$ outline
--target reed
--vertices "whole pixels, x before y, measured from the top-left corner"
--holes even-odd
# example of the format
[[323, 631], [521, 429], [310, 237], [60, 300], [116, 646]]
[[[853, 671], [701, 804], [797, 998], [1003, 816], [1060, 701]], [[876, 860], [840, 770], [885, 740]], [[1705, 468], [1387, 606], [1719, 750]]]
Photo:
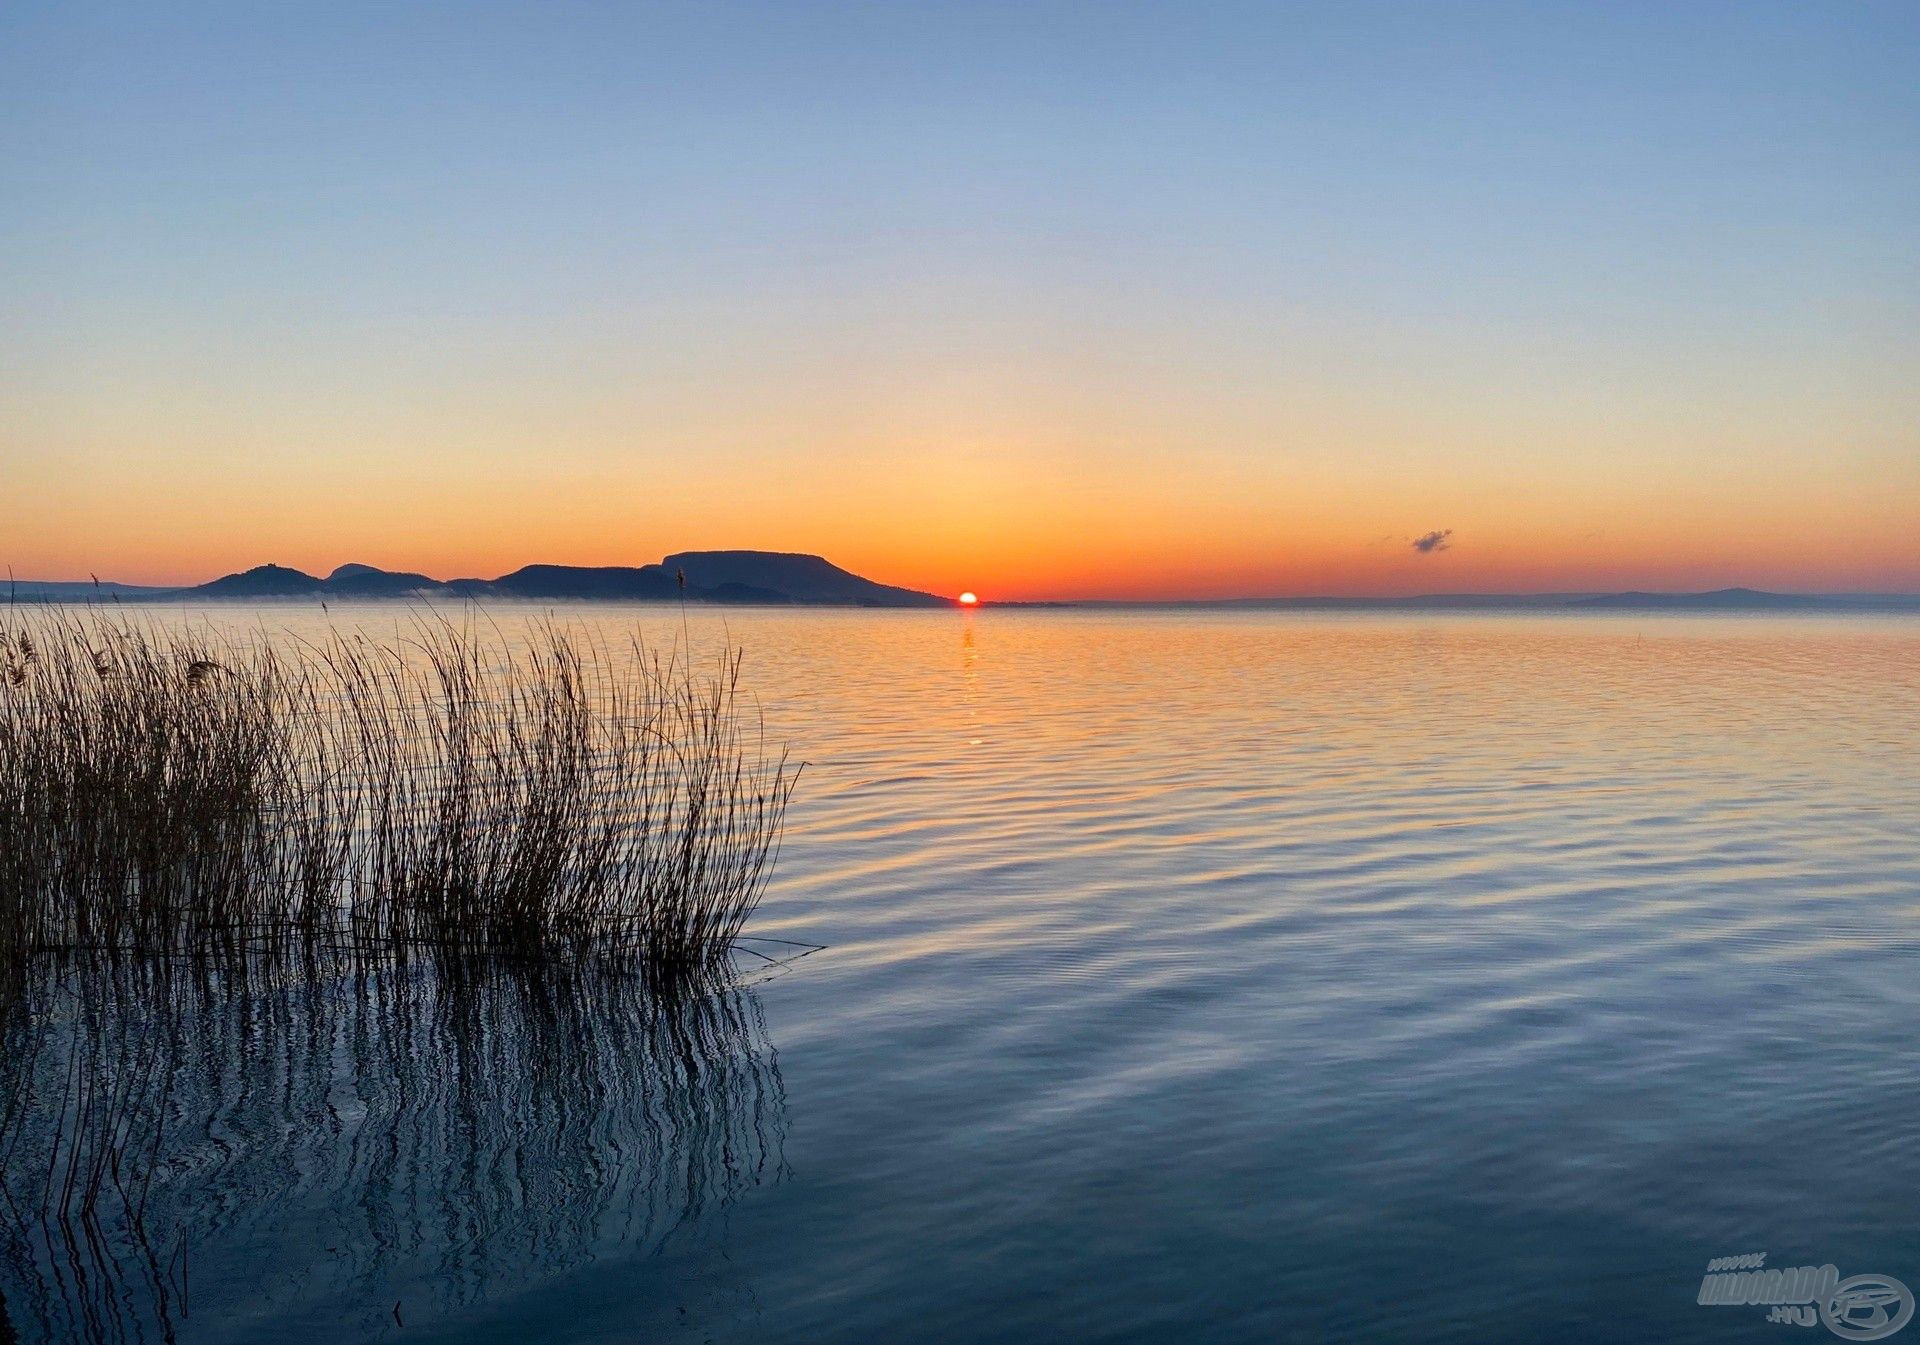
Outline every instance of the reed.
[[161, 625], [119, 609], [16, 608], [0, 617], [0, 1003], [36, 954], [81, 949], [170, 954], [353, 947], [397, 954], [608, 958], [662, 973], [713, 966], [727, 956], [769, 877], [798, 768], [765, 747], [763, 727], [742, 710], [737, 650], [697, 670], [680, 651], [656, 656], [635, 639], [623, 648], [548, 619], [512, 637], [486, 622], [420, 615], [391, 642], [337, 630], [318, 642]]

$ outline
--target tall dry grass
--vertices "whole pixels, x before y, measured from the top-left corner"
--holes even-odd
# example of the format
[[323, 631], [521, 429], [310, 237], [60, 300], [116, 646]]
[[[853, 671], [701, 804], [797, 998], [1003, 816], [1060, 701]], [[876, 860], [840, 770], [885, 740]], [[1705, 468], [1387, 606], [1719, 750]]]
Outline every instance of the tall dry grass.
[[391, 642], [339, 631], [318, 642], [163, 625], [119, 609], [35, 607], [0, 614], [0, 1001], [35, 954], [80, 949], [172, 954], [339, 946], [440, 954], [611, 957], [660, 971], [709, 967], [724, 959], [765, 887], [798, 771], [742, 709], [737, 651], [697, 671], [681, 655], [653, 656], [636, 641], [621, 649], [549, 619], [514, 638], [490, 625], [423, 615]]

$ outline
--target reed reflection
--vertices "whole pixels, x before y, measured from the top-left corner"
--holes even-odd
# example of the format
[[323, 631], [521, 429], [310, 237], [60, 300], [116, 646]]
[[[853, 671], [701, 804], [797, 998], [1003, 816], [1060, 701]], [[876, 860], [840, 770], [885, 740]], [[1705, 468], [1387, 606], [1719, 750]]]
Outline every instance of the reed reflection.
[[319, 952], [296, 958], [159, 959], [77, 954], [36, 960], [14, 995], [0, 1048], [0, 1147], [5, 1169], [0, 1234], [5, 1314], [21, 1340], [171, 1340], [220, 1328], [223, 1308], [258, 1323], [316, 1313], [369, 1327], [430, 1316], [560, 1274], [592, 1257], [645, 1255], [746, 1192], [783, 1176], [784, 1091], [753, 993], [724, 983], [654, 983], [611, 965], [436, 958], [404, 960]]

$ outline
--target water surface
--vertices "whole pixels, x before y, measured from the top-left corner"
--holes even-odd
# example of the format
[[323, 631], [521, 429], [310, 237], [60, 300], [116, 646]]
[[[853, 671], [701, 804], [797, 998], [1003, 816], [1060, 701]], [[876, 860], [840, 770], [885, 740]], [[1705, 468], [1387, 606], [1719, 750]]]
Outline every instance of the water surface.
[[[718, 1128], [647, 1147], [620, 1086], [616, 1120], [514, 1158], [554, 1179], [492, 1185], [486, 1221], [423, 1227], [395, 1269], [364, 1255], [338, 1276], [309, 1231], [251, 1214], [242, 1237], [207, 1232], [183, 1340], [384, 1338], [499, 1341], [1768, 1340], [1764, 1309], [1696, 1306], [1706, 1261], [1743, 1251], [1920, 1281], [1920, 851], [1920, 628], [1916, 620], [1018, 611], [866, 613], [729, 611], [772, 737], [807, 761], [776, 878], [750, 933], [826, 946], [746, 988], [700, 1068], [672, 1068], [666, 1123], [691, 1107]], [[671, 641], [682, 619], [665, 608], [576, 607], [571, 618]], [[456, 1132], [409, 1151], [420, 1188], [461, 1190]], [[692, 1168], [720, 1198], [689, 1201], [646, 1180], [650, 1161]], [[312, 628], [317, 611], [219, 608], [212, 619]], [[480, 1228], [512, 1256], [435, 1258]], [[349, 1165], [310, 1189], [322, 1208], [355, 1188]], [[329, 619], [391, 628], [394, 609], [366, 606]], [[498, 1167], [513, 1138], [482, 1124], [481, 1157]], [[702, 647], [722, 634], [717, 613], [686, 617]], [[612, 1200], [575, 1191], [590, 1160]], [[564, 1224], [564, 1245], [541, 1257], [542, 1230]]]

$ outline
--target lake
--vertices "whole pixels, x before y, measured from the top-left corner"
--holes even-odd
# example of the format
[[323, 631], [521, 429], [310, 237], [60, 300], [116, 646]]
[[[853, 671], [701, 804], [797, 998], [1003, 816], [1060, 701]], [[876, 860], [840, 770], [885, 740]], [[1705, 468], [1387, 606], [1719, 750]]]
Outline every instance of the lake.
[[[1403, 1341], [1766, 1341], [1765, 1307], [1696, 1304], [1708, 1261], [1744, 1253], [1919, 1282], [1920, 1066], [1920, 619], [1019, 610], [926, 613], [692, 609], [693, 643], [739, 645], [770, 736], [807, 763], [735, 991], [662, 1010], [583, 974], [487, 987], [461, 1000], [402, 976], [297, 1003], [273, 983], [202, 986], [167, 1114], [186, 1147], [172, 1174], [189, 1265], [180, 1341]], [[60, 1256], [19, 1244], [5, 1292], [16, 1331], [161, 1339], [131, 1308], [143, 1279], [74, 1326], [58, 1287], [31, 1286]], [[669, 645], [683, 630], [677, 609], [578, 606], [565, 617]], [[156, 609], [156, 617], [319, 630], [317, 609]], [[323, 619], [391, 631], [399, 610], [367, 605]], [[124, 1012], [147, 1032], [139, 987]]]

